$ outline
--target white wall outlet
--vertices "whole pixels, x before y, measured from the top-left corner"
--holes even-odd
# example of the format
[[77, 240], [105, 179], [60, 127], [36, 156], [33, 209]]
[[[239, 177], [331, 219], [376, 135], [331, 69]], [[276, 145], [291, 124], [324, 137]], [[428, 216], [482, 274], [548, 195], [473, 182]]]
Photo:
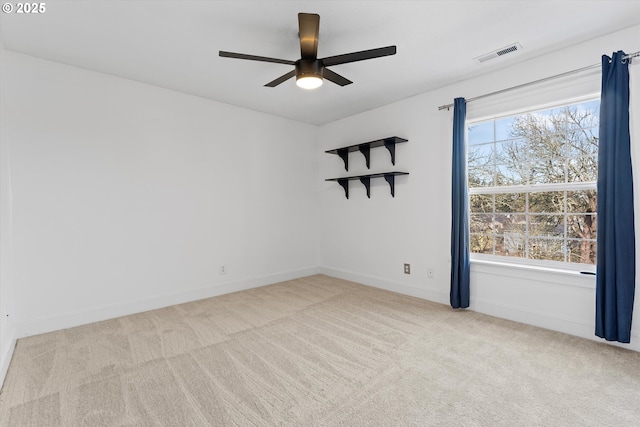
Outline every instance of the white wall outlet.
[[219, 268], [219, 274], [221, 274], [222, 275], [227, 273], [227, 267], [225, 265], [221, 265]]
[[428, 268], [427, 271], [427, 277], [431, 279], [433, 279], [435, 277], [435, 273], [433, 268]]
[[410, 274], [410, 264], [406, 263], [404, 265], [404, 273], [406, 274]]

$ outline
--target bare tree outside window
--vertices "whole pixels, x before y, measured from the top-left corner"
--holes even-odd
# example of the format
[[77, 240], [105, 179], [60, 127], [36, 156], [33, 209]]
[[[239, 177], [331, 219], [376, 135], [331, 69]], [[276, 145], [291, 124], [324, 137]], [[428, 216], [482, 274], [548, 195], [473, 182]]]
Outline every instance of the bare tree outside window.
[[599, 115], [599, 99], [552, 109], [468, 124], [468, 161], [471, 252], [509, 257], [588, 264], [595, 264], [596, 254], [597, 162]]

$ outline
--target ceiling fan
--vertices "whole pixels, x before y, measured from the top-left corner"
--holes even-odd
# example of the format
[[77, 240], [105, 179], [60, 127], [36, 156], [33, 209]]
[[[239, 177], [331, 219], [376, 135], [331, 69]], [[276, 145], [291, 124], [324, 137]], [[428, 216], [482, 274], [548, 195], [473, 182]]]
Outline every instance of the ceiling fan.
[[276, 63], [294, 65], [295, 69], [266, 84], [265, 87], [274, 87], [295, 76], [297, 85], [306, 89], [312, 89], [321, 86], [324, 78], [342, 87], [353, 82], [330, 70], [326, 67], [396, 54], [396, 46], [390, 46], [345, 54], [322, 58], [317, 58], [319, 23], [320, 18], [318, 14], [298, 13], [301, 59], [295, 61], [223, 51], [219, 51], [219, 56], [224, 57]]

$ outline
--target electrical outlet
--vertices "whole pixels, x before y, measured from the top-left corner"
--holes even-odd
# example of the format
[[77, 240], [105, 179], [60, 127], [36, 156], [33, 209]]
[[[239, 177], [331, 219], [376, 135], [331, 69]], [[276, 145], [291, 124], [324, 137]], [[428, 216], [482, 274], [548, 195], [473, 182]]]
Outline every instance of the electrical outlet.
[[219, 270], [219, 274], [221, 274], [222, 275], [227, 273], [227, 267], [225, 265], [221, 265], [223, 266], [220, 266]]
[[427, 277], [433, 279], [435, 276], [434, 269], [432, 268], [428, 268], [427, 271]]
[[406, 274], [410, 274], [410, 264], [406, 263], [404, 265], [404, 273]]

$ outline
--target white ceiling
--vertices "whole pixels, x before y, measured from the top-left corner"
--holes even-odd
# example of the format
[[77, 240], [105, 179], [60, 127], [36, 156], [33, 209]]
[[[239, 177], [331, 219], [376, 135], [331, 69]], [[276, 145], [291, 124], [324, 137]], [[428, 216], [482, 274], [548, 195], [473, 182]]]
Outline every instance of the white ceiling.
[[[167, 88], [312, 124], [323, 124], [531, 58], [640, 23], [640, 0], [542, 1], [482, 1], [196, 1], [142, 0], [116, 1], [65, 1], [47, 0], [45, 14], [1, 14], [0, 39], [6, 49]], [[353, 81], [351, 85], [340, 87], [330, 82], [313, 91], [298, 89], [294, 78], [273, 89], [262, 86], [293, 68], [285, 65], [218, 57], [219, 50], [294, 60], [299, 59], [297, 16], [298, 12], [317, 13], [321, 16], [318, 55], [324, 57], [391, 45], [397, 45], [397, 55], [332, 67], [334, 71]], [[476, 63], [473, 58], [518, 41], [524, 50], [483, 64]]]

